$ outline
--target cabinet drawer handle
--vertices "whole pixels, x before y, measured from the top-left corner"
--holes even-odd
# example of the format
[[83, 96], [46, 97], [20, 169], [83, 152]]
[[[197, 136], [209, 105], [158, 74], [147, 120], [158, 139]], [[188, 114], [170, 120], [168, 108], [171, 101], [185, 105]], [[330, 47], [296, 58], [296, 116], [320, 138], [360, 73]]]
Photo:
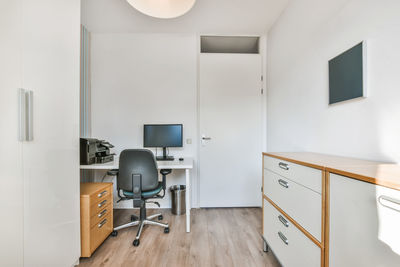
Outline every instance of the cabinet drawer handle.
[[278, 234], [282, 241], [287, 245], [289, 244], [288, 239], [280, 232], [278, 232]]
[[104, 190], [104, 191], [98, 194], [98, 198], [104, 197], [102, 196], [105, 195], [107, 192], [107, 190]]
[[282, 215], [279, 215], [278, 218], [282, 224], [286, 227], [289, 227], [289, 223], [288, 222]]
[[103, 221], [98, 224], [98, 228], [101, 228], [107, 221], [107, 219], [104, 219]]
[[100, 213], [98, 215], [99, 219], [100, 218], [106, 214], [107, 210], [106, 208], [105, 210], [104, 210]]
[[378, 197], [378, 200], [381, 205], [387, 208], [391, 209], [395, 211], [400, 212], [400, 201], [387, 196], [382, 195]]
[[280, 185], [286, 188], [289, 188], [289, 183], [288, 182], [281, 179], [279, 179], [278, 182]]
[[280, 168], [285, 170], [289, 170], [289, 168], [288, 164], [281, 162], [278, 164]]
[[101, 202], [98, 204], [98, 207], [101, 207], [107, 203], [107, 200], [105, 200]]

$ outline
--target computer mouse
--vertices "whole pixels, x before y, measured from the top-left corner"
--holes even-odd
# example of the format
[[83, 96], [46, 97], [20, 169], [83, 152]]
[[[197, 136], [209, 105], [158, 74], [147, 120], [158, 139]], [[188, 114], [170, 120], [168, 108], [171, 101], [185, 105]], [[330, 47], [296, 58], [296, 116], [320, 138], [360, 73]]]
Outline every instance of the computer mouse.
[[179, 161], [184, 161], [184, 158], [179, 158]]

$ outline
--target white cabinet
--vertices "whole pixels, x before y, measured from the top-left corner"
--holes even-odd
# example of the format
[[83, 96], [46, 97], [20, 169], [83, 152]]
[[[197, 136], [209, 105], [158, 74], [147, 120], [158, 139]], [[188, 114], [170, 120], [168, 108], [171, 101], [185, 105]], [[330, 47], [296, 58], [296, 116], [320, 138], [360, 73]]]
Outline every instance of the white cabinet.
[[263, 185], [263, 236], [268, 245], [283, 265], [288, 267], [295, 266], [324, 266], [323, 241], [323, 211], [322, 209], [324, 196], [323, 183], [324, 176], [321, 170], [268, 156], [264, 156]]
[[[288, 214], [317, 239], [321, 242], [321, 220], [322, 204], [321, 195], [287, 178], [283, 177], [268, 170], [264, 170], [264, 194]], [[320, 179], [322, 177], [320, 173]]]
[[263, 226], [264, 236], [272, 250], [279, 260], [282, 265], [287, 266], [299, 266], [316, 267], [321, 266], [321, 249], [309, 239], [294, 225], [281, 213], [276, 209], [266, 200], [264, 200], [264, 224]]
[[330, 174], [330, 212], [329, 267], [353, 266], [372, 267], [383, 266], [388, 267], [393, 266], [400, 266], [400, 191], [376, 185], [334, 174]]
[[[0, 266], [72, 266], [80, 257], [79, 218], [79, 105], [80, 15], [80, 0], [20, 0], [18, 1], [0, 1], [0, 51], [1, 55], [0, 68], [1, 147], [3, 151], [1, 159], [2, 169], [0, 188], [2, 217], [0, 248]], [[33, 140], [28, 142], [18, 142], [18, 115], [19, 105], [17, 99], [18, 87], [33, 91]]]

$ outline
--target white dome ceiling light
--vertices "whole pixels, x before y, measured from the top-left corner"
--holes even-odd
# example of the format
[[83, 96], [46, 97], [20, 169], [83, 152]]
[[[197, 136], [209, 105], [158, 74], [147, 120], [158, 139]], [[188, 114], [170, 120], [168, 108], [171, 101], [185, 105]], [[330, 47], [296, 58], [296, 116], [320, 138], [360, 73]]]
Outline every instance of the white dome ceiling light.
[[189, 11], [193, 6], [196, 0], [126, 0], [129, 4], [139, 11], [149, 16], [166, 19], [171, 18], [175, 18], [183, 15]]

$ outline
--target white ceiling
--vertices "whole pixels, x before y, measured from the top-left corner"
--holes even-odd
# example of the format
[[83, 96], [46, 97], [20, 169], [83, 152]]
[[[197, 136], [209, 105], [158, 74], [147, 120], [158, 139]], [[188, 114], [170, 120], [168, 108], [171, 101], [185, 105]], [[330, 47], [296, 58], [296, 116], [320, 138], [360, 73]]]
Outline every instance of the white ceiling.
[[279, 16], [286, 6], [289, 0], [197, 0], [192, 10], [180, 17], [173, 19], [158, 19], [147, 16], [139, 12], [128, 4], [126, 0], [82, 0], [82, 24], [86, 26], [91, 32], [102, 33], [189, 33], [216, 34], [265, 34]]

